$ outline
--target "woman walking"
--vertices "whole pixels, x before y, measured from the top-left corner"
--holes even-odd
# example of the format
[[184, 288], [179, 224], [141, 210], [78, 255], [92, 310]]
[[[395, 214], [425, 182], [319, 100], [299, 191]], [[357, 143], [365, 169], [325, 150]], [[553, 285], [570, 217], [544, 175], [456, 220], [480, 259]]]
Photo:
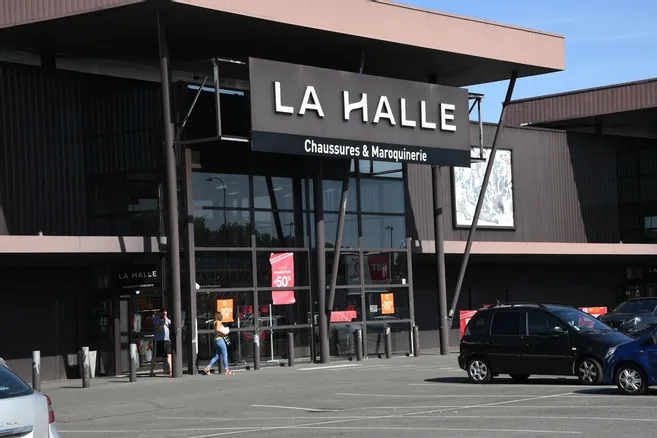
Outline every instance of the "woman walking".
[[214, 338], [216, 353], [204, 370], [207, 375], [210, 375], [210, 371], [213, 365], [219, 360], [220, 354], [222, 357], [224, 368], [224, 374], [229, 375], [234, 373], [228, 369], [227, 345], [226, 337], [229, 333], [229, 328], [224, 326], [222, 322], [223, 318], [223, 314], [220, 312], [215, 313], [214, 324], [215, 338]]

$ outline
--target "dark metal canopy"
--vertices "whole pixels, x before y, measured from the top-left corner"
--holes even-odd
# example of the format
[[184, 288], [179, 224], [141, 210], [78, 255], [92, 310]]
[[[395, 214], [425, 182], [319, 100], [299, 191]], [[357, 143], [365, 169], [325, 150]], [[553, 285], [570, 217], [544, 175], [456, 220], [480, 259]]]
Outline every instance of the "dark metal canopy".
[[[461, 86], [508, 79], [514, 69], [519, 68], [519, 76], [527, 76], [555, 71], [554, 68], [519, 64], [502, 60], [436, 50], [304, 27], [180, 3], [167, 1], [109, 0], [93, 0], [105, 5], [92, 10], [84, 10], [76, 14], [67, 10], [46, 19], [21, 22], [0, 22], [0, 41], [4, 48], [87, 58], [103, 58], [151, 63], [156, 67], [158, 58], [156, 10], [162, 11], [166, 23], [173, 69], [179, 68], [182, 64], [217, 57], [241, 58], [249, 56], [348, 71], [358, 71], [362, 53], [366, 56], [364, 72], [373, 75], [426, 82], [429, 74], [434, 74], [442, 85]], [[31, 4], [44, 2], [25, 0], [24, 7], [29, 8]], [[13, 2], [16, 9], [20, 2]]]

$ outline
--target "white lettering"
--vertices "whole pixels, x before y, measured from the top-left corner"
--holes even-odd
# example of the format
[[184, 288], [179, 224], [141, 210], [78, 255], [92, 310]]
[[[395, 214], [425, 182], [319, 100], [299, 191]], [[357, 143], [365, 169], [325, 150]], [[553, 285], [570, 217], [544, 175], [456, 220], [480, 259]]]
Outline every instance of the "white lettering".
[[416, 121], [410, 120], [407, 119], [407, 115], [406, 100], [405, 98], [401, 98], [400, 100], [401, 116], [401, 125], [406, 127], [410, 127], [414, 128], [417, 124]]
[[355, 110], [361, 110], [362, 114], [362, 122], [365, 123], [368, 121], [367, 93], [361, 93], [361, 99], [359, 102], [349, 103], [349, 91], [343, 91], [344, 113], [344, 120], [346, 121], [350, 120], [350, 113]]
[[390, 125], [394, 126], [396, 124], [394, 116], [392, 113], [389, 102], [386, 96], [381, 96], [373, 119], [374, 124], [378, 123], [381, 118], [388, 119]]
[[[324, 113], [315, 90], [314, 86], [307, 86], [298, 115], [304, 115], [307, 110], [312, 110], [316, 111], [319, 117], [322, 118], [324, 117]], [[312, 97], [312, 102], [310, 101]]]
[[282, 104], [281, 85], [279, 81], [274, 82], [275, 106], [275, 111], [279, 113], [293, 114], [294, 110], [292, 106], [286, 106]]
[[427, 119], [426, 102], [421, 100], [420, 104], [421, 112], [421, 128], [435, 130], [436, 128], [436, 123], [432, 122], [428, 122]]
[[304, 143], [304, 149], [307, 153], [311, 153], [312, 151], [311, 141], [310, 139], [306, 139]]
[[[455, 105], [451, 104], [447, 104], [441, 103], [440, 105], [441, 121], [441, 130], [455, 132], [456, 130], [456, 126], [448, 123], [448, 121], [453, 121], [454, 117]], [[448, 110], [451, 113], [447, 113]]]

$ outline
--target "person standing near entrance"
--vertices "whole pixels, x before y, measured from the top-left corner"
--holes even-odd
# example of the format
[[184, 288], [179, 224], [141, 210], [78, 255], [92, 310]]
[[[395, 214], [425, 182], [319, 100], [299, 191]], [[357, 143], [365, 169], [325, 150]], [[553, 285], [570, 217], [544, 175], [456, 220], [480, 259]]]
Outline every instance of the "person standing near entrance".
[[171, 320], [167, 318], [168, 313], [165, 309], [153, 319], [153, 326], [155, 330], [154, 334], [155, 346], [155, 354], [151, 361], [150, 377], [155, 377], [154, 369], [159, 357], [163, 358], [166, 357], [169, 371], [169, 376], [172, 377], [171, 357], [172, 351], [170, 337], [170, 330]]
[[215, 343], [216, 353], [204, 370], [207, 375], [210, 375], [210, 371], [213, 365], [219, 360], [220, 354], [222, 357], [224, 368], [224, 374], [229, 375], [233, 374], [233, 372], [229, 370], [228, 365], [227, 344], [227, 340], [226, 338], [230, 331], [229, 328], [224, 326], [222, 322], [223, 318], [223, 313], [217, 312], [214, 319]]

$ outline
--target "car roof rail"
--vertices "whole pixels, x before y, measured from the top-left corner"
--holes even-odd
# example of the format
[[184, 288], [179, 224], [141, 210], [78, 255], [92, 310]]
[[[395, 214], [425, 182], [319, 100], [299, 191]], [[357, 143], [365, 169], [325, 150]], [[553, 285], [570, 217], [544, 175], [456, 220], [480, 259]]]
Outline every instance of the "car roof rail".
[[489, 307], [513, 306], [535, 306], [546, 310], [547, 306], [545, 305], [557, 305], [568, 306], [559, 302], [549, 302], [545, 301], [537, 302], [521, 301], [516, 302], [507, 302], [501, 303], [499, 302]]

